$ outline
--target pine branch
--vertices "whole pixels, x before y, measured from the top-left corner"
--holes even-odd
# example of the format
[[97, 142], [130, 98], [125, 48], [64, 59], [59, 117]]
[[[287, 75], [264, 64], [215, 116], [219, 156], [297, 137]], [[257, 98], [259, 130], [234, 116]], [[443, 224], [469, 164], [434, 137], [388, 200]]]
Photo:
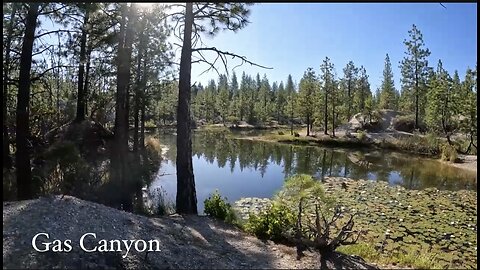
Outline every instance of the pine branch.
[[212, 51], [216, 53], [217, 53], [217, 58], [214, 63], [216, 62], [218, 58], [222, 58], [221, 59], [224, 65], [224, 67], [228, 76], [228, 69], [226, 56], [231, 56], [232, 58], [233, 59], [238, 58], [242, 60], [241, 64], [235, 67], [235, 68], [242, 65], [246, 63], [255, 66], [266, 69], [273, 69], [273, 68], [260, 65], [249, 60], [246, 57], [235, 54], [230, 52], [218, 50], [217, 48], [213, 47], [205, 47], [203, 48], [198, 48], [192, 49], [192, 52], [208, 51]]

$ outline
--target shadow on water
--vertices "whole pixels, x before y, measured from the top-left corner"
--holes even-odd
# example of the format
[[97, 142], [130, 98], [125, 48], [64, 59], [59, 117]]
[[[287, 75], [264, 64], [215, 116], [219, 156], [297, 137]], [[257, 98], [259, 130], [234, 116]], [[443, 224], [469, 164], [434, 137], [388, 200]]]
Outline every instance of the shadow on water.
[[[346, 177], [356, 179], [367, 179], [384, 182], [390, 185], [400, 185], [408, 189], [421, 189], [433, 187], [443, 190], [476, 190], [476, 174], [471, 172], [443, 164], [435, 160], [413, 156], [407, 154], [378, 150], [325, 148], [313, 146], [301, 146], [245, 140], [234, 139], [228, 132], [208, 131], [196, 131], [193, 137], [193, 159], [198, 201], [200, 213], [203, 208], [203, 202], [216, 188], [232, 202], [243, 197], [271, 197], [282, 185], [285, 178], [292, 175], [301, 173], [313, 175], [320, 180], [326, 177]], [[175, 164], [175, 136], [170, 134], [159, 134], [161, 143], [165, 149], [159, 175], [168, 174], [158, 177], [149, 188], [157, 188], [161, 186], [168, 194], [170, 200], [174, 200], [176, 187]]]
[[[129, 173], [124, 179], [117, 179], [115, 172], [119, 170], [118, 166], [112, 163], [114, 153], [110, 152], [111, 147], [107, 144], [103, 151], [98, 152], [94, 155], [81, 155], [77, 145], [69, 141], [54, 144], [37, 156], [32, 171], [35, 196], [53, 195], [58, 194], [74, 196], [78, 198], [99, 203], [126, 211], [140, 213], [148, 213], [150, 209], [145, 209], [142, 191], [143, 187], [150, 184], [154, 179], [161, 163], [161, 153], [149, 147], [136, 153], [129, 152], [123, 170]], [[15, 200], [16, 188], [14, 171], [8, 172], [4, 171], [4, 201]]]

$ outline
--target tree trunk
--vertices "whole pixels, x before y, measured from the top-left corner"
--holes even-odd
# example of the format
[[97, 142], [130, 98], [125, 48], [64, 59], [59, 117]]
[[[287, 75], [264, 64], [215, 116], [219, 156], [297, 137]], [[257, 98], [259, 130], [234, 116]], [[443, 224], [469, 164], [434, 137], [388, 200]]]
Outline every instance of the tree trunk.
[[291, 135], [294, 135], [293, 128], [293, 95], [291, 95], [291, 103], [290, 118], [290, 127]]
[[310, 116], [311, 115], [307, 114], [307, 119], [306, 117], [307, 123], [307, 132], [306, 136], [309, 136], [310, 134]]
[[87, 47], [87, 60], [85, 75], [84, 91], [85, 99], [85, 106], [84, 114], [87, 115], [88, 115], [88, 111], [87, 107], [88, 103], [89, 89], [89, 77], [91, 66], [90, 60], [91, 61], [92, 44], [90, 42]]
[[142, 71], [143, 76], [142, 77], [140, 97], [140, 145], [140, 149], [143, 150], [145, 149], [145, 110], [147, 105], [145, 97], [146, 95], [147, 90], [146, 86], [148, 77], [147, 70], [147, 62], [143, 60], [143, 73]]
[[324, 134], [327, 135], [328, 135], [328, 107], [327, 103], [328, 99], [327, 89], [325, 89], [325, 98], [324, 103], [325, 101], [324, 110]]
[[145, 146], [145, 105], [145, 99], [142, 94], [142, 99], [140, 113], [140, 145], [139, 145], [141, 150], [144, 150]]
[[139, 138], [139, 115], [140, 107], [139, 109], [140, 103], [139, 105], [140, 99], [139, 94], [140, 96], [139, 89], [138, 91], [139, 86], [137, 84], [136, 89], [136, 91], [134, 99], [134, 107], [133, 111], [134, 115], [134, 125], [133, 144], [133, 151], [136, 152], [138, 151]]
[[7, 36], [4, 44], [6, 53], [5, 54], [5, 58], [3, 83], [3, 117], [3, 167], [9, 169], [12, 167], [12, 160], [10, 154], [10, 140], [8, 128], [8, 102], [9, 98], [8, 87], [8, 83], [10, 67], [10, 51], [11, 41], [13, 33], [13, 25], [14, 19], [16, 12], [17, 7], [16, 3], [13, 3], [9, 25], [8, 24]]
[[87, 28], [89, 16], [89, 11], [88, 4], [86, 4], [85, 15], [83, 23], [81, 40], [80, 41], [80, 59], [78, 77], [77, 100], [76, 115], [75, 122], [82, 122], [85, 118], [85, 108], [84, 75], [85, 71], [86, 53]]
[[193, 170], [192, 157], [192, 148], [190, 120], [191, 64], [191, 58], [192, 48], [191, 40], [193, 20], [193, 16], [192, 3], [186, 3], [185, 21], [183, 43], [181, 55], [179, 81], [179, 91], [177, 113], [177, 155], [176, 159], [177, 173], [177, 182], [176, 209], [178, 213], [191, 214], [197, 214], [197, 202]]
[[351, 115], [351, 107], [352, 103], [351, 94], [351, 78], [349, 78], [348, 83], [348, 102], [347, 117], [347, 121], [350, 121]]
[[[60, 78], [56, 80], [57, 91], [56, 94], [56, 109], [57, 109], [56, 113], [56, 117], [57, 123], [61, 124], [60, 123], [61, 114], [60, 107], [60, 101], [61, 85], [61, 81], [60, 79], [61, 77], [63, 82], [64, 80], [63, 73], [61, 73], [60, 64], [61, 61], [59, 57], [57, 65], [58, 66], [57, 70], [56, 68], [57, 78]], [[58, 36], [58, 53], [62, 52], [61, 51], [61, 47], [60, 36]]]
[[[128, 172], [128, 117], [127, 103], [128, 95], [128, 87], [130, 79], [131, 48], [133, 31], [134, 11], [133, 7], [128, 8], [125, 3], [122, 13], [122, 20], [121, 24], [117, 64], [117, 85], [115, 115], [114, 140], [115, 150], [112, 157], [113, 177], [115, 180], [120, 182], [120, 184], [123, 188], [127, 188]], [[132, 207], [132, 202], [126, 193], [122, 197], [120, 202], [125, 210], [130, 210]], [[126, 18], [126, 17], [128, 17], [128, 24]]]
[[17, 199], [21, 200], [33, 198], [30, 158], [30, 144], [28, 140], [29, 134], [29, 111], [30, 89], [30, 83], [31, 81], [30, 74], [32, 62], [32, 53], [34, 40], [34, 36], [37, 22], [39, 3], [30, 3], [25, 25], [25, 34], [23, 38], [22, 50], [20, 60], [19, 85], [17, 97], [16, 140], [16, 159], [17, 181]]
[[419, 87], [418, 78], [418, 66], [416, 61], [415, 63], [415, 125], [414, 129], [418, 129], [419, 123], [419, 119], [418, 121], [419, 115], [419, 92], [418, 85]]
[[[138, 139], [139, 133], [139, 119], [140, 103], [140, 99], [141, 91], [146, 90], [142, 88], [144, 80], [141, 76], [145, 77], [145, 69], [143, 70], [143, 74], [141, 68], [142, 60], [143, 58], [144, 66], [145, 67], [144, 50], [145, 52], [145, 39], [143, 31], [140, 35], [139, 51], [137, 57], [137, 73], [135, 90], [134, 103], [134, 107], [133, 111], [134, 115], [134, 125], [133, 144], [133, 148], [134, 152], [138, 152], [139, 137]], [[142, 20], [141, 29], [145, 26], [145, 16]], [[142, 106], [146, 106], [143, 103]], [[142, 140], [142, 144], [144, 143]]]
[[332, 103], [332, 136], [335, 137], [335, 98]]

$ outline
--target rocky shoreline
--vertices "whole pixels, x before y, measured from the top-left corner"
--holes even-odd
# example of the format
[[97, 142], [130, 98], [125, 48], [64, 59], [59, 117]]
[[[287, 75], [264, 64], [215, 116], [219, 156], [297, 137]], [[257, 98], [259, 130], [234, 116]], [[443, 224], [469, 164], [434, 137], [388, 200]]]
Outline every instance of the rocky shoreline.
[[[327, 193], [334, 196], [346, 213], [356, 213], [355, 228], [366, 232], [359, 241], [359, 245], [365, 245], [374, 250], [373, 254], [359, 254], [369, 261], [391, 264], [399, 264], [394, 259], [404, 254], [427, 253], [432, 256], [430, 263], [438, 267], [457, 268], [475, 268], [477, 261], [476, 253], [477, 237], [477, 191], [442, 191], [432, 188], [421, 190], [409, 190], [399, 186], [390, 186], [386, 183], [367, 180], [356, 180], [340, 177], [325, 177], [324, 186]], [[244, 198], [234, 203], [234, 209], [241, 214], [242, 219], [248, 218], [248, 211], [258, 212], [265, 208], [270, 202], [267, 198]]]

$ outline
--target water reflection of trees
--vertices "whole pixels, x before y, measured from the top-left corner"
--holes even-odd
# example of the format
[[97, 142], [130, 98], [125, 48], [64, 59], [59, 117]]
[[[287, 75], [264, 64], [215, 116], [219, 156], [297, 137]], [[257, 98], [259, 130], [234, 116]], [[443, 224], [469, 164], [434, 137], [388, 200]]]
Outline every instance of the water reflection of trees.
[[[237, 166], [241, 171], [247, 168], [252, 168], [260, 172], [262, 176], [267, 172], [269, 164], [275, 164], [283, 167], [284, 177], [300, 173], [309, 174], [321, 179], [327, 176], [335, 176], [348, 177], [356, 179], [372, 179], [398, 184], [411, 189], [419, 189], [435, 186], [442, 189], [476, 189], [475, 175], [466, 173], [459, 169], [444, 165], [436, 161], [419, 158], [413, 158], [406, 155], [381, 151], [366, 151], [352, 150], [346, 151], [338, 149], [299, 146], [244, 140], [233, 139], [224, 134], [218, 132], [202, 131], [194, 133], [193, 144], [193, 150], [194, 156], [201, 157], [211, 164], [215, 163], [222, 168], [227, 167], [233, 172]], [[174, 136], [166, 136], [161, 139], [166, 145], [174, 145]], [[174, 162], [176, 154], [171, 150], [167, 152], [167, 158]]]

